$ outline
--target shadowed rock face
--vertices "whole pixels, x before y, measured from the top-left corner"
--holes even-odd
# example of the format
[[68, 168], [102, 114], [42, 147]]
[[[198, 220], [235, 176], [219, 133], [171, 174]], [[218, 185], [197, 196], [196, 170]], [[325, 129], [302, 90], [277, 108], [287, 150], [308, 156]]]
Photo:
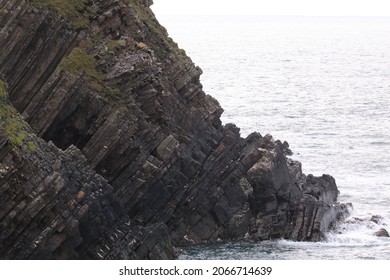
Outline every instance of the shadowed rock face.
[[240, 137], [238, 128], [231, 124], [222, 126], [220, 116], [223, 111], [217, 101], [203, 92], [199, 79], [202, 72], [168, 36], [164, 28], [159, 25], [149, 7], [153, 1], [127, 0], [86, 1], [78, 6], [59, 6], [52, 1], [0, 1], [0, 74], [4, 83], [0, 115], [0, 257], [5, 259], [167, 259], [175, 257], [175, 246], [222, 240], [244, 238], [258, 240], [281, 238], [296, 240], [318, 241], [347, 211], [347, 205], [337, 204], [338, 191], [334, 179], [328, 175], [318, 177], [302, 175], [300, 163], [287, 158], [288, 145], [254, 132], [245, 139]]

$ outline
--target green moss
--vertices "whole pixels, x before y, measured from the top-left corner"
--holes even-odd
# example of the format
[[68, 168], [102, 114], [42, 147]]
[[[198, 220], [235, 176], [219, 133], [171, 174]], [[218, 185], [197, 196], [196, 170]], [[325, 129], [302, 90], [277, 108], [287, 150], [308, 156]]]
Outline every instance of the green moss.
[[28, 141], [26, 145], [27, 149], [29, 152], [33, 152], [37, 149], [37, 145], [33, 142], [32, 141]]
[[123, 93], [115, 86], [111, 86], [107, 85], [102, 82], [96, 81], [91, 81], [89, 84], [89, 88], [100, 94], [105, 96], [108, 97], [116, 99], [122, 97], [123, 97]]
[[67, 16], [79, 16], [79, 14], [85, 7], [85, 0], [30, 0], [31, 3], [36, 4], [40, 4], [45, 7], [51, 7], [58, 11], [61, 14]]
[[[86, 9], [86, 0], [29, 0], [29, 2], [37, 6], [48, 8], [52, 8], [62, 15], [68, 17], [72, 17], [76, 19], [69, 25], [74, 29], [87, 28], [89, 24], [88, 16], [91, 14], [91, 10]], [[82, 12], [86, 11], [85, 16]]]
[[103, 73], [97, 72], [95, 68], [96, 66], [96, 59], [92, 56], [88, 54], [84, 49], [78, 48], [74, 48], [70, 54], [61, 62], [61, 69], [70, 73], [74, 75], [84, 74], [90, 77], [100, 81], [105, 79], [105, 75]]
[[87, 18], [79, 17], [73, 22], [72, 27], [75, 29], [87, 29], [89, 25], [90, 22], [89, 21]]
[[89, 15], [95, 16], [98, 15], [98, 11], [96, 7], [97, 6], [88, 6], [87, 5], [86, 10]]
[[98, 81], [94, 80], [89, 83], [89, 88], [90, 88], [95, 91], [95, 92], [100, 93], [104, 92], [106, 88], [105, 85]]
[[114, 87], [107, 87], [108, 92], [107, 92], [110, 96], [115, 98], [119, 98], [123, 97], [123, 94], [118, 88]]
[[116, 50], [119, 46], [119, 42], [117, 40], [113, 40], [108, 38], [106, 38], [106, 42], [108, 49], [109, 52], [115, 51], [115, 48]]
[[24, 143], [24, 141], [29, 135], [29, 134], [26, 130], [27, 128], [24, 123], [15, 117], [16, 118], [9, 119], [6, 123], [4, 130], [5, 130], [5, 133], [13, 145], [20, 146]]
[[8, 101], [5, 83], [0, 78], [0, 127], [4, 132], [10, 143], [15, 146], [25, 147], [28, 151], [32, 152], [36, 149], [36, 145], [32, 140], [32, 134], [30, 133], [30, 129], [27, 123], [23, 121], [19, 114], [13, 106], [9, 105], [9, 101]]
[[141, 5], [136, 1], [130, 0], [126, 0], [127, 5], [135, 10], [142, 24], [149, 30], [152, 35], [148, 39], [151, 47], [152, 45], [154, 52], [158, 59], [163, 59], [171, 53], [175, 54], [177, 59], [184, 62], [188, 59], [184, 50], [180, 49], [176, 43], [169, 37], [165, 28], [160, 25], [158, 21], [154, 17], [154, 15], [150, 13], [149, 9]]
[[[84, 48], [76, 48], [62, 61], [60, 66], [62, 70], [70, 73], [73, 75], [78, 76], [82, 74], [86, 75], [86, 81], [89, 88], [102, 95], [107, 97], [116, 99], [122, 97], [122, 94], [118, 88], [112, 85], [108, 85], [105, 80], [106, 80], [106, 76], [102, 73], [98, 72], [95, 68], [97, 63], [95, 58], [87, 53]], [[106, 39], [106, 43], [112, 47], [120, 46], [116, 43], [118, 42], [110, 39]]]
[[15, 109], [11, 106], [7, 104], [0, 104], [0, 122], [7, 138], [8, 138], [12, 145], [18, 146], [22, 146], [24, 144], [24, 140], [30, 136], [30, 134], [28, 131], [28, 126], [20, 117]]
[[6, 99], [8, 95], [7, 95], [5, 83], [4, 81], [0, 79], [0, 99]]
[[[59, 67], [64, 71], [76, 76], [85, 75], [85, 80], [86, 84], [90, 89], [103, 96], [116, 99], [122, 96], [122, 94], [116, 86], [107, 84], [106, 77], [103, 73], [96, 71], [96, 66], [97, 62], [95, 58], [87, 53], [84, 48], [76, 48], [65, 58], [64, 58]], [[106, 44], [114, 47], [119, 46], [117, 42], [113, 40], [105, 38]], [[83, 46], [87, 46], [91, 44], [91, 42], [86, 42]]]

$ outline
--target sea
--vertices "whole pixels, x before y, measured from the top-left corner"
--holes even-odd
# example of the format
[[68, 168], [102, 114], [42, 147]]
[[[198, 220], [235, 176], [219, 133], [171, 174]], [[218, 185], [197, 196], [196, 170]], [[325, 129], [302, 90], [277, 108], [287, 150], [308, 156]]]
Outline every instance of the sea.
[[[276, 139], [286, 140], [294, 154], [293, 158], [302, 162], [304, 173], [317, 175], [330, 174], [335, 177], [340, 192], [339, 201], [353, 204], [350, 217], [333, 231], [328, 233], [324, 242], [296, 242], [285, 240], [275, 240], [255, 243], [247, 242], [223, 242], [211, 245], [201, 245], [184, 248], [180, 259], [204, 259], [323, 260], [345, 260], [390, 259], [390, 238], [377, 237], [372, 234], [384, 227], [390, 232], [390, 17], [304, 17], [260, 16], [175, 16], [157, 15], [159, 22], [167, 28], [169, 34], [204, 72], [201, 79], [205, 92], [218, 100], [225, 111], [222, 116], [223, 123], [236, 123], [243, 138], [255, 131], [263, 135], [270, 134]], [[374, 222], [372, 216], [381, 216]]]

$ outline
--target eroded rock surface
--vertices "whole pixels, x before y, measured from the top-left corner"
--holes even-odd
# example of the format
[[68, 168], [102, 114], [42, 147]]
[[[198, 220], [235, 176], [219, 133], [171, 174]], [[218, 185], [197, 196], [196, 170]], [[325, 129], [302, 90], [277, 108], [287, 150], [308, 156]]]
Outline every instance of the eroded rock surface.
[[[318, 241], [347, 211], [347, 205], [337, 203], [338, 190], [334, 179], [328, 175], [317, 177], [302, 174], [301, 164], [286, 157], [290, 152], [288, 144], [254, 132], [243, 140], [235, 124], [221, 125], [220, 117], [223, 111], [217, 101], [203, 92], [199, 79], [202, 72], [168, 36], [166, 30], [160, 26], [149, 7], [153, 1], [129, 0], [100, 0], [79, 2], [78, 6], [58, 6], [56, 1], [37, 1], [14, 0], [0, 2], [0, 74], [4, 82], [4, 94], [0, 94], [2, 108], [16, 108], [18, 112], [1, 111], [0, 150], [0, 257], [6, 259], [169, 259], [175, 257], [175, 246], [242, 238], [258, 240], [281, 238], [296, 240]], [[25, 137], [18, 138], [22, 130]]]

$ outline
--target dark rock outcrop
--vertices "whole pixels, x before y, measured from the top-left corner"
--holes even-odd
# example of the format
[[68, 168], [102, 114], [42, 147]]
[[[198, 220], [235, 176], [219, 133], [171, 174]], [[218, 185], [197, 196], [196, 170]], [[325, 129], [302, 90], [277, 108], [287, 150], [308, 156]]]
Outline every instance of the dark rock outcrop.
[[376, 236], [379, 237], [390, 237], [390, 236], [387, 230], [383, 228], [373, 234]]
[[302, 174], [301, 164], [286, 157], [291, 152], [286, 142], [274, 141], [271, 136], [254, 133], [243, 140], [237, 127], [231, 124], [223, 126], [219, 118], [223, 111], [217, 101], [203, 92], [199, 79], [202, 72], [168, 36], [166, 30], [159, 25], [149, 7], [153, 1], [129, 0], [115, 0], [75, 1], [60, 5], [58, 1], [0, 1], [0, 74], [4, 82], [1, 98], [0, 161], [0, 257], [6, 259], [74, 259], [166, 259], [175, 257], [174, 246], [243, 238], [258, 240], [277, 238], [317, 241], [347, 212], [347, 205], [337, 203], [338, 190], [333, 178], [328, 175], [317, 177]]

